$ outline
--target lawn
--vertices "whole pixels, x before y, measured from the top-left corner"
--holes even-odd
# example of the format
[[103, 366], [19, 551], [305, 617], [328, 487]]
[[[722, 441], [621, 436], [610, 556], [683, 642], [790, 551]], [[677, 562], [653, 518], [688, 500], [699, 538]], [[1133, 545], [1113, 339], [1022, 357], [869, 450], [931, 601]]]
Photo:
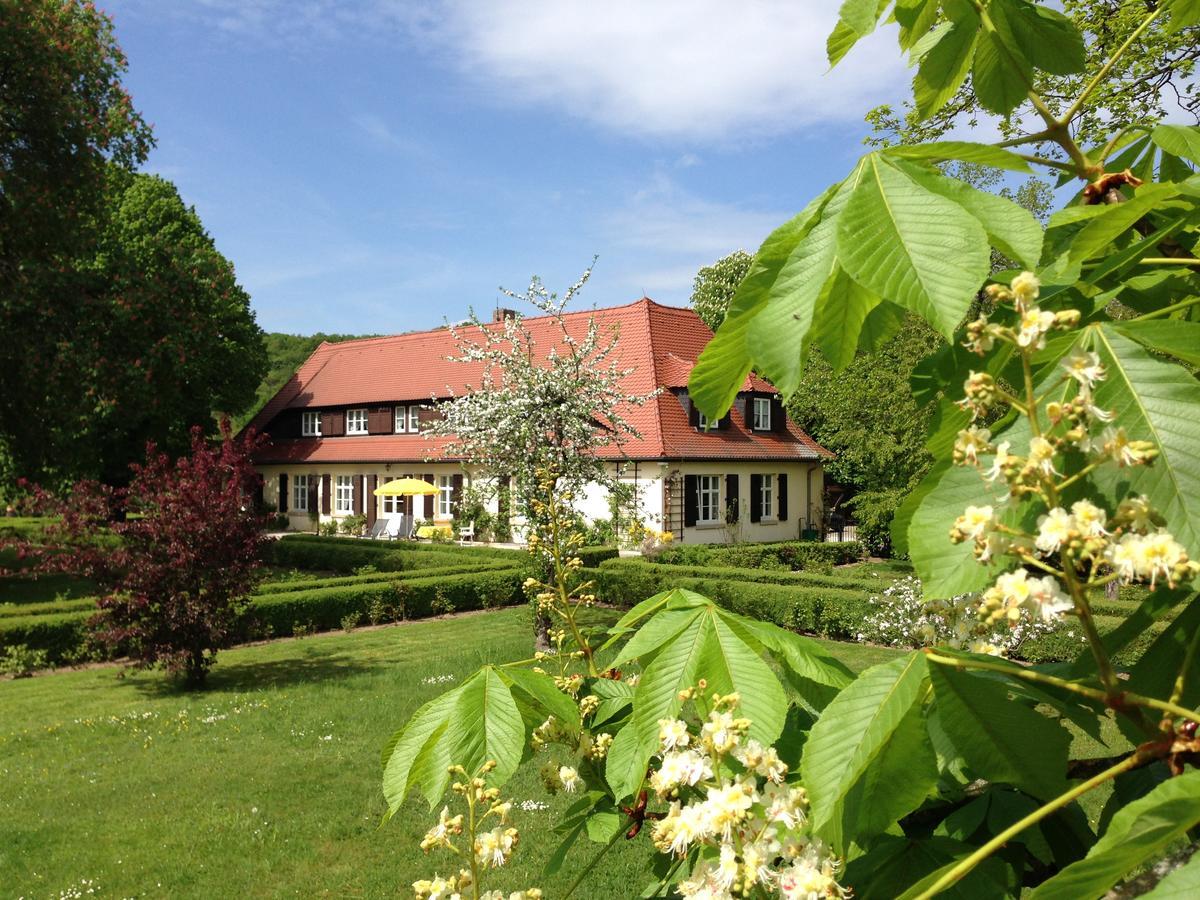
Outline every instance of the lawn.
[[[384, 809], [379, 783], [379, 753], [387, 738], [416, 708], [448, 686], [429, 681], [446, 675], [458, 680], [483, 662], [522, 658], [529, 649], [528, 611], [526, 607], [243, 647], [222, 653], [204, 694], [179, 694], [161, 674], [141, 673], [120, 679], [112, 666], [0, 683], [0, 778], [0, 886], [5, 896], [56, 897], [75, 889], [113, 897], [256, 897], [329, 895], [351, 897], [404, 895], [413, 879], [451, 870], [446, 856], [422, 857], [416, 845], [432, 820], [424, 801], [414, 801], [381, 831], [377, 826]], [[517, 855], [496, 886], [511, 890], [535, 883], [558, 895], [596, 845], [578, 845], [558, 878], [542, 878], [540, 870], [557, 842], [548, 829], [565, 798], [548, 798], [538, 782], [541, 756], [526, 764], [506, 788], [513, 799], [549, 802], [550, 809], [514, 812], [523, 837]], [[581, 897], [636, 896], [650, 849], [647, 841], [620, 844], [593, 873]], [[854, 670], [882, 661], [895, 651], [862, 645], [828, 644]]]

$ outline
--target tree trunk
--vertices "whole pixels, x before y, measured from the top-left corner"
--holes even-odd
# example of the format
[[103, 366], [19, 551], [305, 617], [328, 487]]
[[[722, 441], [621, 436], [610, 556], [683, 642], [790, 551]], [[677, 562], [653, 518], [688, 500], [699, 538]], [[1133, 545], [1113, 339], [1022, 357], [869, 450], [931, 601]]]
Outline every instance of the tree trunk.
[[1110, 601], [1119, 599], [1119, 583], [1116, 581], [1110, 581], [1105, 586], [1105, 598]]
[[551, 650], [551, 644], [549, 636], [551, 621], [547, 615], [538, 612], [535, 607], [534, 614], [535, 644], [535, 651], [548, 652]]

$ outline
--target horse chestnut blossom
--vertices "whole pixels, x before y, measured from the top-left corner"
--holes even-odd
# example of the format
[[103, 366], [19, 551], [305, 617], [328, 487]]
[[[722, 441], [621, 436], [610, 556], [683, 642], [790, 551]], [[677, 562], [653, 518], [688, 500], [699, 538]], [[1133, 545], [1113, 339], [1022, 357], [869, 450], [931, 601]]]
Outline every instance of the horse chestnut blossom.
[[[501, 891], [480, 891], [480, 877], [484, 870], [505, 866], [519, 842], [519, 831], [507, 823], [513, 802], [499, 800], [499, 790], [488, 787], [484, 776], [496, 769], [496, 761], [488, 760], [472, 776], [460, 765], [450, 766], [447, 772], [462, 779], [453, 783], [452, 790], [465, 800], [468, 814], [450, 815], [449, 806], [444, 806], [435, 825], [427, 832], [420, 845], [425, 854], [436, 849], [445, 849], [469, 861], [470, 867], [448, 877], [437, 875], [430, 879], [422, 879], [411, 883], [417, 900], [460, 900], [467, 895], [486, 900], [540, 900], [542, 893], [537, 887], [504, 895]], [[459, 847], [457, 841], [465, 835], [465, 847]]]
[[[968, 506], [949, 529], [954, 543], [971, 542], [977, 559], [983, 563], [1005, 554], [1022, 566], [1000, 575], [980, 597], [979, 616], [984, 625], [1052, 624], [1068, 613], [1077, 613], [1094, 643], [1095, 633], [1087, 598], [1088, 589], [1114, 581], [1178, 584], [1192, 580], [1200, 570], [1145, 497], [1125, 497], [1111, 517], [1103, 506], [1085, 498], [1066, 505], [1060, 501], [1061, 492], [1089, 472], [1106, 464], [1127, 467], [1151, 465], [1159, 453], [1153, 442], [1131, 438], [1120, 424], [1110, 425], [1116, 414], [1097, 405], [1093, 391], [1108, 375], [1099, 354], [1077, 344], [1058, 364], [1059, 381], [1034, 389], [1032, 355], [1045, 347], [1048, 332], [1074, 328], [1082, 318], [1076, 309], [1052, 313], [1036, 306], [1041, 284], [1031, 272], [1016, 275], [1009, 288], [993, 284], [986, 293], [997, 304], [1012, 302], [1019, 321], [1013, 329], [977, 320], [968, 327], [968, 349], [981, 353], [999, 340], [1015, 347], [1024, 371], [1025, 390], [1019, 399], [999, 387], [989, 374], [972, 371], [964, 383], [963, 407], [977, 418], [992, 411], [998, 401], [1007, 402], [1030, 423], [1026, 456], [1011, 453], [1011, 439], [992, 445], [990, 429], [973, 424], [959, 432], [953, 451], [953, 462], [982, 469], [988, 482], [1003, 478], [1009, 492], [998, 503]], [[1014, 498], [1042, 503], [1044, 510], [1030, 534], [1003, 517], [1003, 506]], [[1086, 463], [1073, 475], [1065, 476], [1061, 467], [1067, 453], [1085, 453]], [[981, 458], [993, 455], [990, 467]]]
[[690, 860], [690, 872], [674, 886], [681, 896], [720, 900], [761, 892], [785, 898], [845, 898], [846, 892], [836, 881], [841, 863], [821, 841], [807, 832], [807, 794], [801, 786], [787, 782], [788, 768], [775, 749], [747, 737], [753, 723], [735, 714], [740, 696], [712, 694], [706, 708], [703, 687], [684, 692], [699, 710], [708, 708], [696, 729], [680, 718], [660, 720], [658, 761], [650, 775], [650, 784], [660, 798], [671, 800], [667, 812], [655, 823], [651, 838], [659, 851]]

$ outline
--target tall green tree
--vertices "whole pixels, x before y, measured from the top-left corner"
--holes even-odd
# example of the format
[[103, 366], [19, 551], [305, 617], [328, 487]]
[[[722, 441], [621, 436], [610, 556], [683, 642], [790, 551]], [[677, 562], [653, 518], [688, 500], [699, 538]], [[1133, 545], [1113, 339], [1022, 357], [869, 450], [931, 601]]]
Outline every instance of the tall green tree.
[[0, 490], [11, 490], [19, 477], [59, 486], [84, 476], [119, 483], [128, 479], [128, 463], [142, 458], [147, 439], [170, 452], [185, 450], [190, 425], [214, 426], [213, 412], [237, 412], [249, 404], [265, 365], [260, 334], [231, 266], [217, 251], [199, 221], [167, 181], [133, 174], [152, 146], [152, 136], [121, 83], [127, 62], [115, 39], [111, 20], [85, 0], [3, 0], [0, 4], [0, 212]]

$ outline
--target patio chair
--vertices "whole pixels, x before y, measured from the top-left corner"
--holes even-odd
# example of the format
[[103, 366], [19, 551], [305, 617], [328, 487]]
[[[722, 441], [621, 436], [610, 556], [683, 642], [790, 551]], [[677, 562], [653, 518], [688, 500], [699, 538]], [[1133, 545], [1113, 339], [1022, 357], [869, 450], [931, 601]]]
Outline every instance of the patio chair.
[[473, 541], [475, 537], [475, 533], [474, 522], [470, 524], [459, 528], [459, 542], [464, 543], [468, 541]]
[[397, 540], [401, 538], [403, 534], [404, 516], [394, 516], [386, 519], [385, 527], [382, 534], [382, 538], [388, 540]]
[[380, 518], [375, 521], [368, 532], [363, 537], [373, 539], [380, 539], [385, 537], [385, 533], [387, 526], [387, 520]]

